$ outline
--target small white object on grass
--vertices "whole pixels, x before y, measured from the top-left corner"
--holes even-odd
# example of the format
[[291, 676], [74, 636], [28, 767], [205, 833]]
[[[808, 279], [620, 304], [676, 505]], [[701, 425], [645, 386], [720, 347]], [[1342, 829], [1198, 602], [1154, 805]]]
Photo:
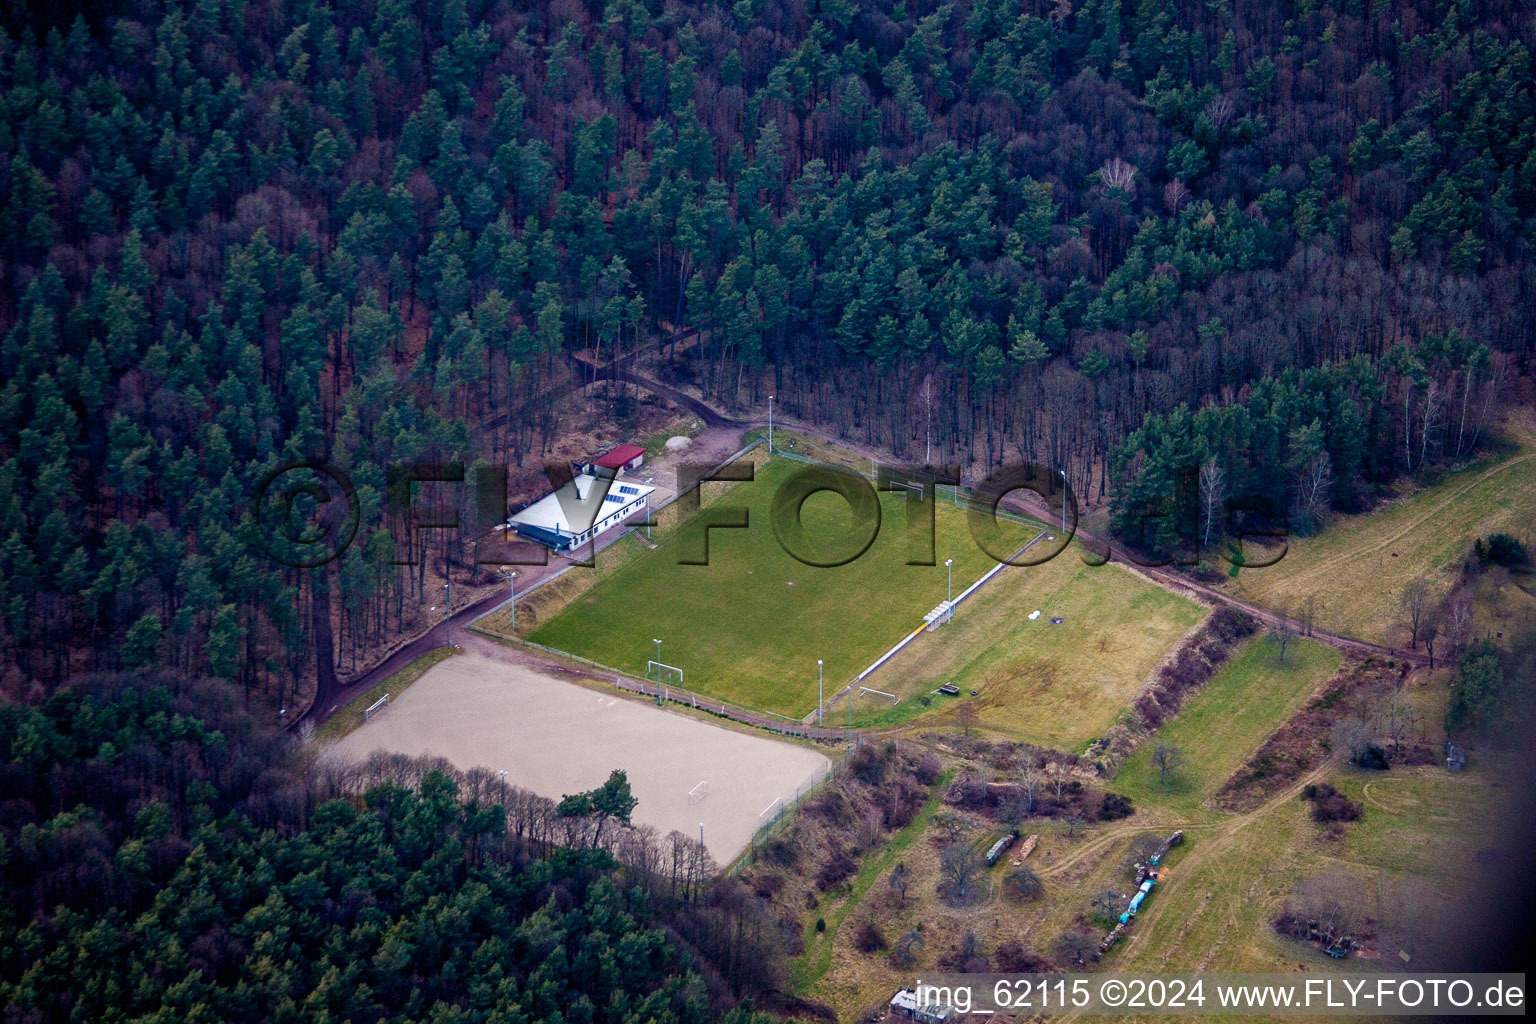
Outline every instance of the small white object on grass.
[[1037, 609], [1032, 612], [1028, 617], [1029, 620], [1032, 621], [1036, 619], [1041, 615], [1041, 611]]

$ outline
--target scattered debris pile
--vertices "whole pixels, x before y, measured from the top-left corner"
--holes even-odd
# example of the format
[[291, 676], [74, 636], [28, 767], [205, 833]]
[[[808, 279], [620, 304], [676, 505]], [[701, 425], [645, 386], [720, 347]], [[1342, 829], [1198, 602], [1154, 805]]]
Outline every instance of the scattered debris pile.
[[1147, 860], [1145, 864], [1137, 864], [1135, 879], [1137, 890], [1131, 898], [1126, 911], [1121, 914], [1115, 927], [1105, 936], [1100, 945], [1100, 954], [1104, 953], [1119, 940], [1128, 929], [1161, 877], [1163, 860], [1172, 848], [1182, 842], [1183, 831], [1175, 831]]

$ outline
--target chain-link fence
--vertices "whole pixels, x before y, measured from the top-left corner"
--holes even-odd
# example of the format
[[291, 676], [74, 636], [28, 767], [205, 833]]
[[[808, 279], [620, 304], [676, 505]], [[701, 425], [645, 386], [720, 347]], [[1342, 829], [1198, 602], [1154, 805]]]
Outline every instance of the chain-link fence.
[[791, 819], [797, 814], [806, 800], [841, 770], [852, 752], [860, 747], [863, 740], [855, 735], [851, 748], [836, 760], [819, 767], [796, 787], [792, 796], [782, 798], [762, 814], [763, 820], [748, 842], [746, 849], [728, 868], [728, 874], [735, 874], [756, 860], [764, 844]]

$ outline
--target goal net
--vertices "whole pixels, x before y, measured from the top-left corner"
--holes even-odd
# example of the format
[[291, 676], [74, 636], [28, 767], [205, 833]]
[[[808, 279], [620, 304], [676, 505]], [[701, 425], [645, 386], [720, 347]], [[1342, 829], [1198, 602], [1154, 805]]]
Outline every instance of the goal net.
[[682, 685], [684, 678], [684, 673], [682, 669], [675, 666], [668, 665], [651, 659], [647, 664], [647, 679], [660, 683]]
[[363, 711], [363, 719], [365, 723], [369, 722], [375, 715], [385, 709], [388, 705], [390, 698], [389, 693], [385, 694]]
[[707, 781], [700, 781], [690, 790], [688, 796], [690, 805], [695, 805], [700, 803], [709, 795], [709, 785]]

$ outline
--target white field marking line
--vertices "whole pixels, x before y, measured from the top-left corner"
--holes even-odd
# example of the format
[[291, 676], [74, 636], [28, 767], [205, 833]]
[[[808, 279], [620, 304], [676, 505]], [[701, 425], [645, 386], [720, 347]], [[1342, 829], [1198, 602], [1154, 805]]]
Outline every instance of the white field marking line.
[[[905, 647], [929, 626], [924, 622], [903, 638], [893, 647], [858, 675], [853, 682], [860, 683]], [[956, 607], [1010, 563], [998, 562], [982, 576], [963, 591], [951, 604], [951, 608]], [[1010, 560], [1026, 551], [1042, 539], [1047, 531], [1043, 529], [1011, 555]]]

